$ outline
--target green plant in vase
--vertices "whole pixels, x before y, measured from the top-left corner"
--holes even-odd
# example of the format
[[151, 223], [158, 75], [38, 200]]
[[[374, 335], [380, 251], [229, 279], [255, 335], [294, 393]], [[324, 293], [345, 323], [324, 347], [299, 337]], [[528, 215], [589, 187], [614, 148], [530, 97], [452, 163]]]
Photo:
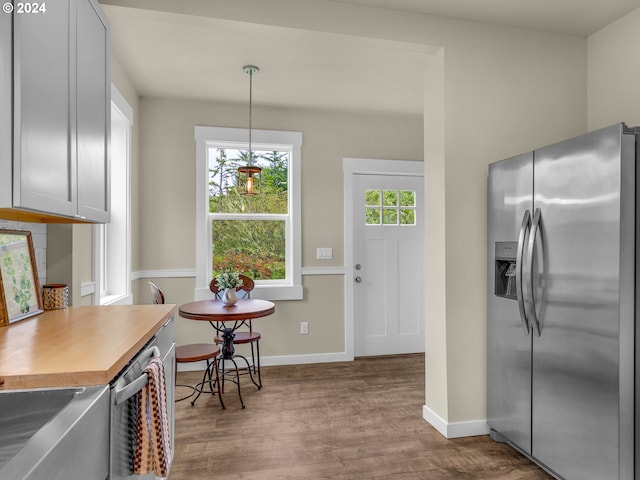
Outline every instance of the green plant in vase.
[[218, 285], [220, 289], [236, 288], [241, 287], [243, 283], [239, 273], [235, 271], [226, 271], [216, 276], [216, 280]]
[[237, 299], [236, 289], [244, 284], [243, 283], [239, 273], [235, 271], [226, 271], [216, 276], [216, 280], [219, 289], [224, 290], [222, 297], [223, 302], [228, 306], [236, 305]]

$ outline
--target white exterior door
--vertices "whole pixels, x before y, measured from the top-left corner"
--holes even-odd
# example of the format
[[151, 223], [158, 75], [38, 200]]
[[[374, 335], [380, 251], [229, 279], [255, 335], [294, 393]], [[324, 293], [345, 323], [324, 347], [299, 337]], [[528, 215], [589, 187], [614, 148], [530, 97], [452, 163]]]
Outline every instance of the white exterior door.
[[424, 263], [423, 176], [356, 174], [354, 178], [353, 218], [354, 340], [354, 355], [362, 356], [425, 352], [424, 315]]

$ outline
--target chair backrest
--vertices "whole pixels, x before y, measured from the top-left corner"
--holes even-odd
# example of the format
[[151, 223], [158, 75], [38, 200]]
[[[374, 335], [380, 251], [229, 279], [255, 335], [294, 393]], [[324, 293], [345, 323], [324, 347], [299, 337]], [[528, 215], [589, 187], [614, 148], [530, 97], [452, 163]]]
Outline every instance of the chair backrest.
[[[239, 276], [242, 281], [242, 285], [236, 288], [236, 292], [240, 293], [239, 298], [250, 298], [250, 292], [255, 288], [255, 283], [253, 279], [245, 275], [241, 274]], [[214, 293], [217, 299], [220, 299], [223, 292], [220, 288], [217, 282], [216, 278], [213, 278], [209, 285], [209, 289]]]
[[241, 292], [241, 298], [250, 298], [250, 292], [255, 288], [255, 283], [253, 279], [245, 275], [238, 275], [242, 281], [242, 285], [236, 288], [236, 292]]
[[153, 304], [164, 304], [165, 302], [165, 298], [163, 293], [161, 289], [154, 282], [150, 281], [149, 280], [149, 285], [151, 293], [152, 301]]

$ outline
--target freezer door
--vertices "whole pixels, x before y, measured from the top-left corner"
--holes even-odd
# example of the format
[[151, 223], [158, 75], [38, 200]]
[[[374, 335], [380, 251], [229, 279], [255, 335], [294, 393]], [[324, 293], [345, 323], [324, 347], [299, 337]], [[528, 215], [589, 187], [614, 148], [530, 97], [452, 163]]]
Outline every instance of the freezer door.
[[532, 456], [563, 478], [569, 480], [600, 480], [626, 478], [625, 467], [620, 469], [621, 448], [633, 446], [633, 440], [620, 425], [622, 420], [633, 426], [633, 417], [624, 419], [627, 399], [621, 397], [620, 374], [634, 358], [624, 359], [621, 355], [627, 348], [620, 343], [621, 332], [633, 331], [633, 311], [621, 307], [629, 286], [633, 286], [633, 248], [625, 259], [620, 254], [633, 242], [633, 217], [629, 231], [622, 219], [632, 213], [633, 199], [634, 156], [621, 160], [625, 148], [621, 124], [534, 151], [534, 211], [539, 214], [539, 224], [532, 224], [531, 244], [535, 244], [532, 269], [535, 301], [539, 333], [535, 327], [533, 337]]
[[524, 452], [530, 453], [531, 446], [531, 340], [530, 327], [524, 316], [523, 294], [518, 278], [522, 265], [523, 247], [527, 240], [533, 199], [532, 193], [533, 181], [533, 155], [529, 153], [490, 165], [488, 184], [488, 339], [487, 349], [488, 373], [488, 425]]

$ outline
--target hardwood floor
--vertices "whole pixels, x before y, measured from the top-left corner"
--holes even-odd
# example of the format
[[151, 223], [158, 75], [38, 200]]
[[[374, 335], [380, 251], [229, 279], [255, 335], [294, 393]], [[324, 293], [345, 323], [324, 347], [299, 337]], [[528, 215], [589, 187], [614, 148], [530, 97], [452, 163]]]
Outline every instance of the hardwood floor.
[[[368, 479], [420, 480], [471, 479], [513, 480], [553, 478], [511, 448], [492, 441], [486, 436], [446, 440], [421, 417], [424, 400], [424, 355], [405, 355], [393, 357], [368, 357], [345, 363], [263, 367], [263, 388], [260, 392], [243, 377], [243, 393], [246, 409], [242, 410], [233, 384], [227, 383], [224, 399], [227, 409], [222, 411], [218, 400], [209, 395], [200, 398], [193, 408], [187, 400], [176, 404], [176, 430], [175, 457], [169, 480], [193, 480], [222, 478], [236, 480], [306, 480], [329, 479], [353, 480]], [[201, 375], [200, 371], [178, 373], [178, 383], [196, 383]]]

